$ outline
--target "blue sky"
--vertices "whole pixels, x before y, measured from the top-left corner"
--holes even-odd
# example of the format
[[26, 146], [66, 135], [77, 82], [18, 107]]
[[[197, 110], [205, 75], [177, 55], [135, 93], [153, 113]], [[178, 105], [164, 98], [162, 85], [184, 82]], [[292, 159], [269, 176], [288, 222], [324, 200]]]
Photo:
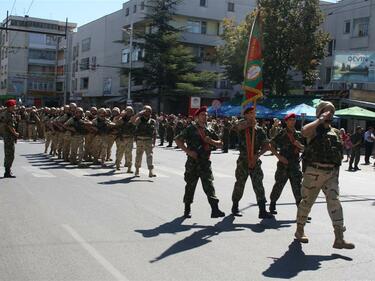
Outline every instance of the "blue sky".
[[[11, 11], [14, 4], [12, 15], [24, 16], [29, 9], [28, 15], [31, 17], [45, 18], [63, 21], [68, 17], [69, 21], [77, 23], [80, 26], [91, 21], [118, 10], [122, 8], [122, 4], [127, 0], [0, 0], [0, 20], [5, 19], [7, 10]], [[335, 0], [326, 0], [331, 2], [335, 2]]]

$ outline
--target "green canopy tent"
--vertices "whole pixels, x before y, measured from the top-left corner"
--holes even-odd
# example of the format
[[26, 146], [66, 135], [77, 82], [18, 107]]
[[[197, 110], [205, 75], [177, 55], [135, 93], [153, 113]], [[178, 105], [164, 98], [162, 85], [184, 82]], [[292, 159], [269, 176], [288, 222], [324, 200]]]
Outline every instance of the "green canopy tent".
[[356, 106], [352, 107], [336, 111], [334, 115], [343, 119], [352, 119], [371, 120], [375, 120], [375, 112], [359, 107]]

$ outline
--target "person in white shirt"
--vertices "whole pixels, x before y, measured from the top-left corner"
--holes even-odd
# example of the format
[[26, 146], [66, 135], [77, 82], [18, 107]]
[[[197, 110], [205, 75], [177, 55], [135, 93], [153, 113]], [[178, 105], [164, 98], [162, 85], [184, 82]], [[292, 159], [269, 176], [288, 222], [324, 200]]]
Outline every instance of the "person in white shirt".
[[364, 135], [365, 145], [365, 164], [367, 165], [371, 164], [370, 161], [370, 157], [372, 153], [375, 139], [374, 133], [374, 129], [373, 127], [369, 127], [367, 131], [366, 131]]

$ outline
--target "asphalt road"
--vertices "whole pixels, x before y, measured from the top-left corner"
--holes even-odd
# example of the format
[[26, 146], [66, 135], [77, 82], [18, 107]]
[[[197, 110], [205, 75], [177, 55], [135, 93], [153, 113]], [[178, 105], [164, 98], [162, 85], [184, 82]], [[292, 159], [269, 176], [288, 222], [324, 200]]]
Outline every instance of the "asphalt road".
[[[229, 216], [237, 152], [232, 150], [229, 154], [213, 153], [212, 157], [216, 188], [221, 208], [229, 215], [222, 219], [210, 219], [210, 208], [199, 182], [192, 210], [193, 219], [182, 219], [184, 183], [183, 178], [185, 156], [180, 150], [156, 148], [154, 154], [156, 178], [149, 179], [145, 169], [140, 178], [135, 178], [124, 171], [116, 172], [111, 168], [103, 169], [98, 166], [85, 169], [78, 169], [42, 154], [43, 144], [19, 142], [16, 147], [16, 158], [14, 166], [15, 179], [0, 179], [0, 280], [101, 280], [241, 280], [284, 279], [309, 280], [374, 280], [375, 234], [375, 169], [371, 166], [360, 166], [363, 170], [356, 172], [347, 172], [347, 162], [342, 168], [340, 179], [341, 195], [347, 229], [346, 239], [356, 244], [356, 250], [336, 250], [332, 248], [334, 236], [322, 192], [311, 212], [312, 222], [305, 228], [311, 242], [302, 246], [293, 239], [296, 210], [289, 184], [280, 198], [276, 220], [259, 221], [254, 192], [249, 181], [240, 205], [245, 214], [241, 219]], [[268, 197], [272, 188], [276, 161], [273, 156], [263, 156], [262, 160], [265, 177], [264, 183]], [[0, 157], [2, 165], [3, 153], [1, 148]]]

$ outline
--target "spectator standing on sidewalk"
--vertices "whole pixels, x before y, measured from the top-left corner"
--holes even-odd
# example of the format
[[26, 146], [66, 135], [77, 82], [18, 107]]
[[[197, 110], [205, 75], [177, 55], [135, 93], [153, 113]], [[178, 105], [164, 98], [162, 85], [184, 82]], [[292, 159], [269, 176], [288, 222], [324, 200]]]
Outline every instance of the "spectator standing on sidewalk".
[[375, 136], [374, 135], [374, 129], [373, 127], [369, 127], [367, 131], [366, 131], [364, 135], [365, 147], [365, 165], [369, 165], [371, 164], [369, 159], [372, 154], [373, 149], [374, 145]]

